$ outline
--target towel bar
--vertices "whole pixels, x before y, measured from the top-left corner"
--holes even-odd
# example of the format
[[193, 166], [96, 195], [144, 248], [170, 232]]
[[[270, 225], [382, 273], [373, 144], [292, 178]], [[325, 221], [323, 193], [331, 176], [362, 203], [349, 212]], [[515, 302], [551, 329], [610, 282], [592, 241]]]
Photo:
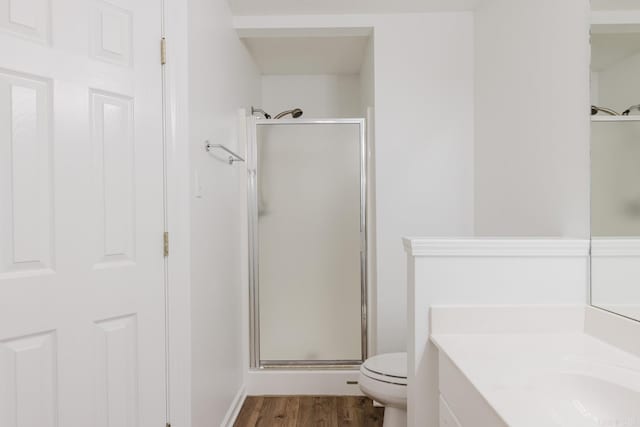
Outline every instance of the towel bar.
[[233, 166], [233, 163], [237, 161], [243, 162], [246, 160], [240, 156], [223, 145], [221, 144], [212, 144], [208, 141], [205, 141], [205, 150], [210, 153], [212, 149], [217, 148], [224, 150], [224, 151], [230, 155], [228, 159], [229, 164]]

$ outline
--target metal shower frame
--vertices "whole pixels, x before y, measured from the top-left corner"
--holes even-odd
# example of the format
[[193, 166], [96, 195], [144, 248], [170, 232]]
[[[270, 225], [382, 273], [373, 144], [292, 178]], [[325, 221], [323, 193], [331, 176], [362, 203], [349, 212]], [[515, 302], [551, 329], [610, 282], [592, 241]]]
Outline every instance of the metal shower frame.
[[[366, 133], [365, 119], [361, 118], [327, 119], [286, 119], [272, 120], [259, 118], [252, 116], [248, 118], [247, 174], [248, 196], [248, 230], [249, 266], [250, 364], [250, 368], [352, 368], [361, 364], [368, 356], [368, 259], [367, 228], [367, 168], [367, 157], [368, 151]], [[317, 125], [350, 124], [359, 126], [360, 160], [360, 239], [361, 243], [360, 256], [361, 296], [361, 359], [355, 360], [283, 360], [273, 361], [261, 360], [260, 355], [259, 270], [258, 242], [258, 226], [257, 185], [258, 175], [257, 130], [258, 126]]]

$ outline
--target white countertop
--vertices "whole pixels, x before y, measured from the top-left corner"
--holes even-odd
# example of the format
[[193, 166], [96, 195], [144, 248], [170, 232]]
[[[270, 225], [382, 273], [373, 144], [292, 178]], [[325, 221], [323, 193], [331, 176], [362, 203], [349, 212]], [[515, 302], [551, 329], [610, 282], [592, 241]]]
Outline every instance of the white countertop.
[[440, 351], [447, 355], [508, 426], [537, 427], [553, 426], [574, 427], [640, 427], [640, 358], [612, 346], [584, 333], [568, 333], [564, 334], [435, 334], [430, 337]]

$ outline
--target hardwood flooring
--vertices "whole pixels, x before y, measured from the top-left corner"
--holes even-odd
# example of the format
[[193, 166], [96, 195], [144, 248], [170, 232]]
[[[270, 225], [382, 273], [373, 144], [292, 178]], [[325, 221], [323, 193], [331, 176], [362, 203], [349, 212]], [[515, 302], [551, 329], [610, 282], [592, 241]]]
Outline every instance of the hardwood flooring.
[[365, 397], [357, 396], [248, 396], [233, 427], [381, 427], [383, 423], [384, 408], [374, 407], [372, 401]]

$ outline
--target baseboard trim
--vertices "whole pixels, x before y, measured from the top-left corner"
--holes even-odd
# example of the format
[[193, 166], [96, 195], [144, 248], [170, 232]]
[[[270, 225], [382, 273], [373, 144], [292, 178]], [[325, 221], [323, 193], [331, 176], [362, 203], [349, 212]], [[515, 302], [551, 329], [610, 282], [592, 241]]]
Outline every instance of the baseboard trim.
[[247, 395], [246, 391], [246, 387], [243, 385], [238, 392], [234, 398], [220, 427], [233, 427], [234, 424], [239, 414]]

